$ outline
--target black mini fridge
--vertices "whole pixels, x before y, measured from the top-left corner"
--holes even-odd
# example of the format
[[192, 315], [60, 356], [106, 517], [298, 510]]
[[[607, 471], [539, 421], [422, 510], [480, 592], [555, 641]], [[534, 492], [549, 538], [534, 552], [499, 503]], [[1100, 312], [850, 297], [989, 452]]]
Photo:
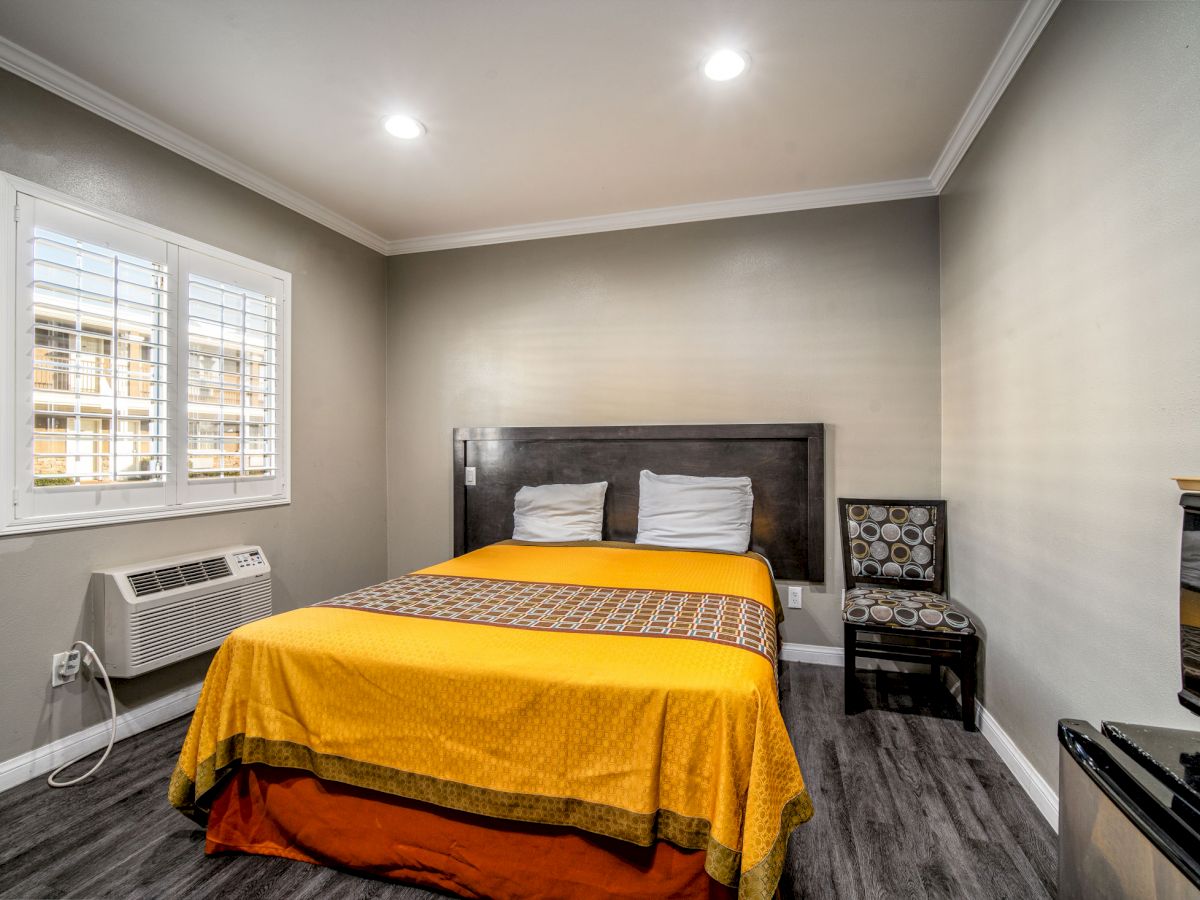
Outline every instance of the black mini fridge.
[[1200, 765], [1200, 733], [1106, 722], [1099, 731], [1083, 721], [1063, 720], [1059, 722], [1060, 756], [1059, 803], [1059, 900], [1111, 900], [1200, 898]]
[[[1060, 760], [1059, 803], [1059, 900], [1103, 900], [1200, 898], [1200, 732], [1107, 722], [1099, 730], [1085, 722], [1066, 719], [1059, 722]], [[1184, 494], [1180, 570], [1180, 644], [1182, 677], [1181, 704], [1200, 714], [1200, 494]]]

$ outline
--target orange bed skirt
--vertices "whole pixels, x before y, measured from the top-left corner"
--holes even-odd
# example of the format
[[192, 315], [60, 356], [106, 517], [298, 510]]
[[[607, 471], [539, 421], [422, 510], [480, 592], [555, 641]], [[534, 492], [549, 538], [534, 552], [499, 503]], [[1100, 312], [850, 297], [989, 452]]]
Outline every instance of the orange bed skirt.
[[705, 852], [683, 850], [661, 841], [647, 848], [565, 827], [513, 822], [455, 811], [320, 779], [304, 771], [257, 765], [241, 766], [213, 803], [207, 827], [207, 853], [230, 851], [276, 856], [347, 869], [465, 897], [498, 900], [537, 898], [688, 898], [692, 900], [732, 900], [737, 891], [711, 879], [704, 870]]

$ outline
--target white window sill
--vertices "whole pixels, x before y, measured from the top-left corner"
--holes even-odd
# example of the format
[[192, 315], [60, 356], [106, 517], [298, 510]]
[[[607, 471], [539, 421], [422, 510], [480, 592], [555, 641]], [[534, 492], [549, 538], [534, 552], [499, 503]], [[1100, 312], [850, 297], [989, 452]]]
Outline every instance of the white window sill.
[[130, 512], [115, 512], [110, 515], [92, 515], [85, 517], [75, 516], [58, 519], [31, 520], [22, 522], [10, 522], [0, 530], [0, 538], [8, 535], [40, 533], [118, 524], [124, 524], [218, 513], [290, 505], [290, 496], [276, 498], [260, 498], [208, 504], [203, 506], [175, 507], [152, 511]]

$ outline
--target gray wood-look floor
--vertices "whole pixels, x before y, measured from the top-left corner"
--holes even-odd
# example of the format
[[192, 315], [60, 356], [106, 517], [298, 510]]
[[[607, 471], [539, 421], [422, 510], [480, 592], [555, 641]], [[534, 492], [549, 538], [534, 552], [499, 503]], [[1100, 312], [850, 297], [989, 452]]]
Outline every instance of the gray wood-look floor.
[[[1053, 896], [1057, 849], [1054, 834], [984, 739], [961, 729], [953, 699], [927, 676], [859, 673], [868, 709], [849, 718], [842, 714], [842, 669], [786, 663], [782, 695], [784, 712], [816, 809], [816, 816], [793, 835], [781, 891], [784, 898], [1037, 898]], [[0, 897], [243, 898], [385, 898], [420, 900], [437, 896], [426, 891], [297, 862], [256, 856], [204, 856], [202, 831], [165, 804], [166, 787], [187, 723], [179, 720], [121, 742], [97, 778], [76, 788], [52, 791], [39, 779], [0, 795]]]

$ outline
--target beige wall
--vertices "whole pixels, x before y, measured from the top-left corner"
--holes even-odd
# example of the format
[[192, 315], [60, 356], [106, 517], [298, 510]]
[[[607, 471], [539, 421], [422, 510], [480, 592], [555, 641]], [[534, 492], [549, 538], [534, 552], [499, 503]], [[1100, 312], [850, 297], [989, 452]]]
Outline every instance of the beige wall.
[[[916, 200], [737, 219], [396, 257], [389, 260], [388, 393], [389, 570], [395, 574], [445, 558], [451, 551], [451, 430], [453, 426], [761, 422], [824, 422], [828, 424], [828, 494], [938, 494], [939, 471], [938, 257], [936, 200]], [[829, 510], [826, 589], [808, 593], [804, 610], [789, 610], [785, 634], [791, 642], [840, 644], [840, 560], [831, 502]]]
[[1064, 2], [1055, 15], [942, 196], [943, 490], [950, 503], [950, 581], [953, 594], [978, 614], [986, 629], [985, 705], [1051, 784], [1056, 783], [1055, 722], [1062, 716], [1196, 727], [1200, 723], [1177, 704], [1180, 654], [1177, 644], [1180, 509], [1172, 476], [1200, 471], [1200, 3]]
[[[93, 527], [36, 536], [0, 537], [0, 760], [11, 758], [105, 718], [104, 704], [91, 685], [82, 681], [53, 690], [49, 687], [50, 656], [83, 635], [82, 617], [89, 574], [93, 569], [238, 542], [262, 543], [275, 569], [277, 611], [380, 580], [385, 574], [384, 433], [384, 260], [380, 255], [9, 74], [0, 71], [0, 170], [293, 272], [293, 501], [290, 506], [256, 511], [205, 515], [146, 524]], [[118, 686], [120, 705], [126, 709], [199, 680], [208, 660], [201, 657]]]

